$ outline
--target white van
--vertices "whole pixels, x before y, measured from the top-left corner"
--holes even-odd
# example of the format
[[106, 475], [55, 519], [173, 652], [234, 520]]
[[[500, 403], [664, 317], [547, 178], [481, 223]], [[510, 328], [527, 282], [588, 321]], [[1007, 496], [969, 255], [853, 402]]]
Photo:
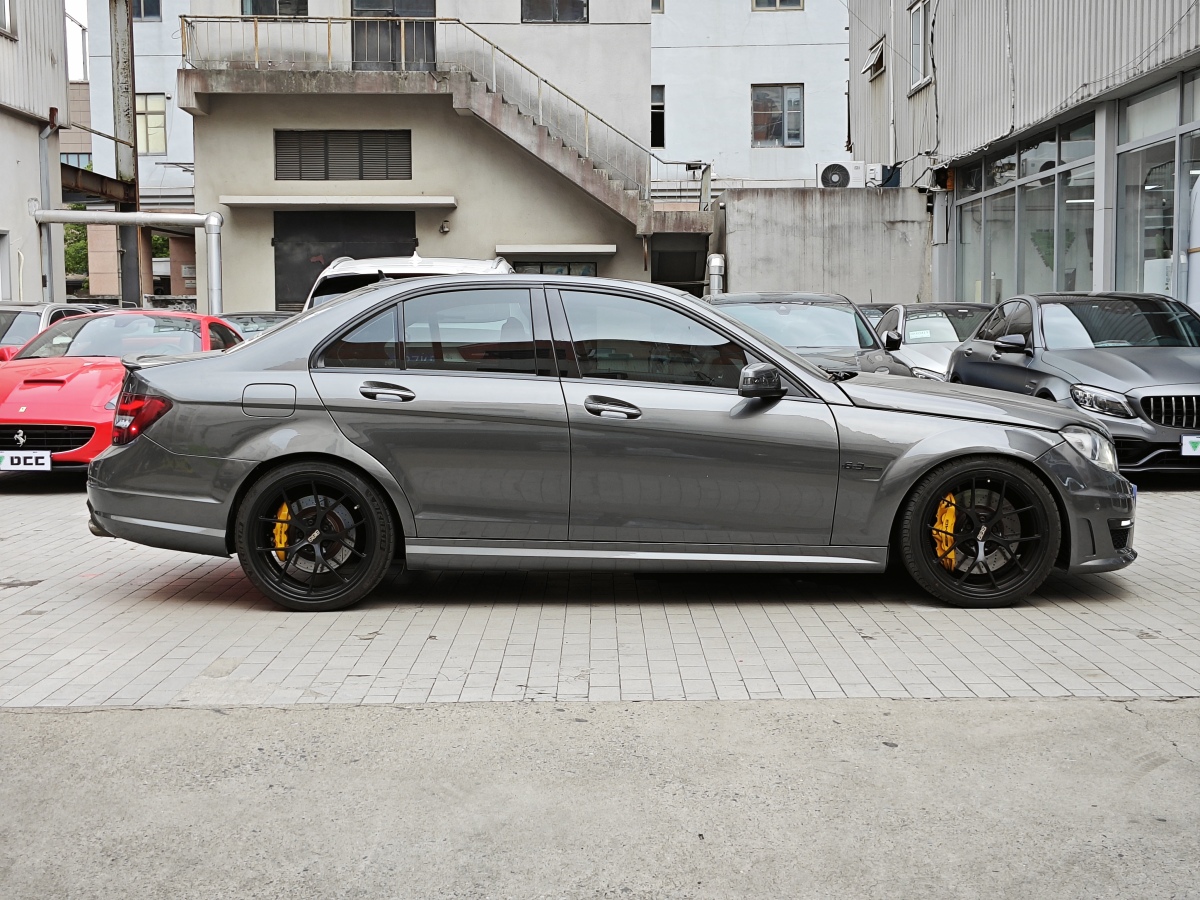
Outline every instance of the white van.
[[318, 276], [304, 305], [304, 310], [329, 302], [349, 292], [384, 279], [412, 278], [439, 275], [486, 274], [512, 274], [515, 270], [502, 256], [491, 260], [440, 258], [421, 258], [415, 251], [411, 257], [384, 257], [361, 259], [342, 257], [335, 260]]

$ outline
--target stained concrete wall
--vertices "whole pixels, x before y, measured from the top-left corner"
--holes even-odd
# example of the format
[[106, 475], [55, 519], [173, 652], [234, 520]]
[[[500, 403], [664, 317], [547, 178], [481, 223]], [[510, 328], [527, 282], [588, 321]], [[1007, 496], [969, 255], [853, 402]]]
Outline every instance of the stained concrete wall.
[[[43, 300], [41, 251], [38, 225], [29, 211], [29, 204], [41, 205], [39, 138], [42, 123], [0, 110], [0, 239], [0, 295], [13, 301], [39, 302]], [[53, 260], [51, 275], [56, 300], [65, 296], [62, 225], [50, 226]], [[47, 150], [50, 162], [50, 195], [53, 205], [58, 205], [61, 194], [58, 134], [50, 134]]]
[[[633, 226], [533, 156], [474, 117], [456, 115], [448, 95], [299, 96], [277, 95], [212, 95], [207, 114], [194, 118], [197, 209], [220, 211], [227, 221], [223, 232], [225, 309], [231, 311], [270, 308], [274, 305], [273, 209], [225, 206], [220, 199], [243, 194], [287, 198], [278, 209], [304, 209], [303, 199], [336, 195], [358, 197], [395, 197], [398, 208], [412, 195], [455, 196], [458, 209], [417, 209], [416, 228], [422, 256], [492, 258], [498, 245], [616, 244], [616, 256], [598, 258], [599, 275], [649, 280], [643, 266], [643, 246]], [[275, 181], [273, 131], [316, 127], [335, 129], [412, 129], [413, 179], [409, 181]], [[197, 245], [197, 291], [203, 308], [206, 289], [204, 246]], [[443, 219], [450, 223], [449, 234], [438, 232]]]
[[720, 195], [725, 207], [724, 249], [727, 254], [728, 291], [787, 291], [804, 290], [841, 293], [860, 303], [931, 301], [931, 218], [926, 208], [926, 196], [914, 189], [864, 190], [796, 189], [734, 189]]

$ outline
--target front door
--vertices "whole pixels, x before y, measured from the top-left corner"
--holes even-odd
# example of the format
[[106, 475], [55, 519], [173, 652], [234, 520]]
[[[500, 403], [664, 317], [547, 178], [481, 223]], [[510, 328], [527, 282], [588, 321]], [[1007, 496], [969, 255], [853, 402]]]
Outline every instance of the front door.
[[743, 399], [737, 391], [741, 369], [754, 358], [732, 340], [678, 310], [651, 299], [597, 291], [563, 290], [559, 292], [580, 377], [563, 378], [572, 447], [570, 540], [677, 544], [818, 546], [829, 544], [837, 490], [839, 445], [833, 416], [823, 401], [797, 396], [774, 401]]
[[357, 259], [387, 256], [411, 256], [416, 248], [415, 213], [410, 211], [370, 211], [314, 212], [289, 211], [274, 213], [274, 247], [276, 309], [294, 311], [301, 309], [317, 277], [336, 258], [346, 255]]
[[[436, 0], [353, 0], [352, 53], [354, 70], [371, 71], [434, 71], [436, 66], [435, 28]], [[400, 18], [426, 20], [400, 22]]]
[[535, 330], [545, 329], [545, 305], [539, 290], [535, 309], [530, 289], [496, 288], [448, 290], [414, 297], [381, 312], [331, 344], [312, 373], [319, 394], [343, 433], [390, 470], [402, 487], [412, 507], [418, 538], [434, 539], [561, 540], [567, 538], [570, 446], [563, 397], [557, 379], [538, 374], [534, 350]]

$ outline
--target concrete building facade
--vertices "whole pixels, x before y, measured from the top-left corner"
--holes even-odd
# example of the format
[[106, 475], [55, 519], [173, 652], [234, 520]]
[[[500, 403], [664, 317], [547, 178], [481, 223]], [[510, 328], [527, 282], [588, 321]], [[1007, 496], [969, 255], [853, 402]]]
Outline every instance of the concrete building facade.
[[850, 0], [851, 130], [852, 154], [902, 166], [902, 183], [930, 191], [933, 293], [937, 300], [995, 302], [1020, 292], [1054, 290], [1129, 290], [1162, 292], [1200, 306], [1200, 274], [1190, 272], [1200, 237], [1200, 111], [1195, 70], [1200, 66], [1200, 7], [1185, 0], [1091, 0], [1085, 3], [1043, 3], [1036, 0]]
[[49, 298], [61, 299], [65, 294], [61, 226], [47, 226], [40, 231], [30, 209], [57, 205], [61, 197], [58, 136], [53, 124], [69, 125], [69, 98], [64, 7], [62, 0], [6, 0], [0, 4], [0, 158], [5, 169], [0, 181], [0, 301], [38, 302]]
[[848, 161], [848, 12], [841, 0], [806, 0], [802, 3], [753, 3], [749, 0], [659, 0], [651, 17], [651, 118], [662, 122], [655, 143], [667, 158], [712, 160], [714, 168], [714, 188], [814, 186], [818, 163]]

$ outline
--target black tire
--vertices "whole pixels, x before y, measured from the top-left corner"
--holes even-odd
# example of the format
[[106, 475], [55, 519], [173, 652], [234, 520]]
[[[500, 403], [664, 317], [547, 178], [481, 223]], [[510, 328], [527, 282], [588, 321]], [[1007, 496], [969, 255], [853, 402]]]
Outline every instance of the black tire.
[[1050, 490], [1033, 472], [1017, 462], [998, 457], [972, 457], [946, 463], [933, 470], [918, 483], [903, 506], [897, 535], [898, 549], [910, 574], [923, 589], [942, 601], [961, 608], [996, 608], [1014, 604], [1042, 585], [1055, 561], [1062, 538], [1061, 516]]
[[389, 508], [376, 488], [353, 472], [335, 464], [308, 462], [283, 466], [265, 474], [246, 492], [236, 516], [235, 548], [245, 573], [260, 591], [280, 606], [297, 611], [328, 611], [344, 609], [360, 601], [377, 587], [394, 561], [396, 530]]

